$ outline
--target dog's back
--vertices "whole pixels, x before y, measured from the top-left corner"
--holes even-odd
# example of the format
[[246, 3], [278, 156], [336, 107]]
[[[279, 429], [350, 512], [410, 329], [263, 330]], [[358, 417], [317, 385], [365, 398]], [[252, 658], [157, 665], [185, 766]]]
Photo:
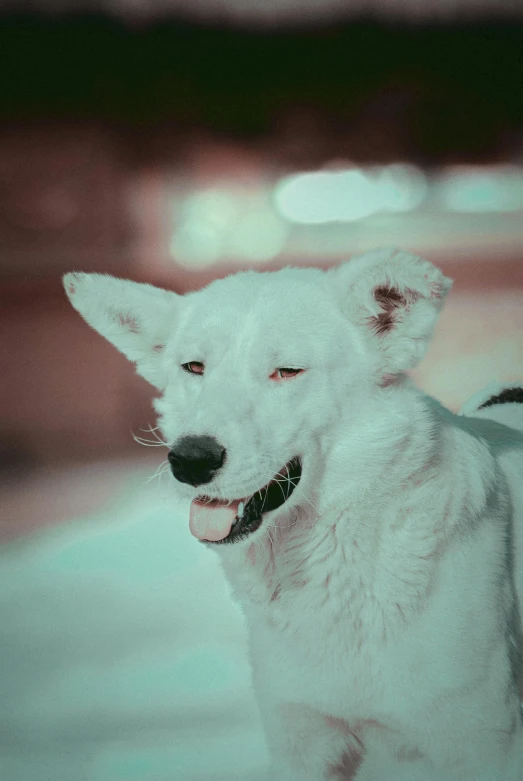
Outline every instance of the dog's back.
[[[469, 423], [468, 428], [486, 440], [497, 457], [508, 480], [516, 518], [523, 518], [523, 385], [493, 383], [469, 399], [463, 406], [459, 413]], [[523, 525], [515, 522], [514, 527], [516, 555], [517, 556], [516, 577], [520, 601], [523, 606]]]
[[[475, 395], [465, 403], [460, 411], [464, 426], [484, 439], [490, 444], [492, 451], [499, 460], [509, 482], [517, 518], [523, 517], [523, 386], [511, 384], [507, 385], [492, 384]], [[523, 578], [523, 529], [521, 524], [516, 524], [515, 531], [519, 536], [521, 543], [517, 551], [522, 555], [519, 561], [518, 573], [521, 586]], [[520, 598], [523, 598], [523, 588], [519, 590]]]
[[522, 624], [523, 602], [523, 525], [520, 521], [523, 517], [523, 385], [493, 383], [469, 399], [460, 410], [460, 415], [465, 416], [469, 423], [473, 420], [472, 430], [489, 442], [498, 459], [507, 479], [513, 505], [513, 524], [512, 531], [514, 559], [513, 564], [514, 580], [519, 606], [515, 635], [519, 635], [519, 651], [517, 663], [519, 670], [519, 684], [520, 694], [523, 702], [523, 635]]
[[463, 406], [460, 411], [460, 415], [484, 418], [494, 420], [507, 426], [523, 431], [523, 385], [511, 383], [507, 384], [492, 383], [471, 397]]

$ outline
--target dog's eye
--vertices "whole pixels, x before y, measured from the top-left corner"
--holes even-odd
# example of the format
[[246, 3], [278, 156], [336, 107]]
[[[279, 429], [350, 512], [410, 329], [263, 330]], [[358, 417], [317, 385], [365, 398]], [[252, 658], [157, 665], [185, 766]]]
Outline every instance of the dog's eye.
[[203, 375], [204, 371], [204, 364], [198, 361], [191, 361], [181, 365], [184, 371], [190, 373], [199, 375]]
[[296, 376], [304, 371], [304, 369], [297, 369], [280, 367], [271, 375], [270, 379], [280, 380], [283, 379], [289, 379]]

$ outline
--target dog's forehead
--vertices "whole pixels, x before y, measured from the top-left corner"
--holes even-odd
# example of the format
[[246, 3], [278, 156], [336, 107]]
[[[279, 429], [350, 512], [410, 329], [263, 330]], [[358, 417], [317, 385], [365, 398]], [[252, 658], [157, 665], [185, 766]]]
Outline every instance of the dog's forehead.
[[329, 277], [319, 269], [289, 269], [276, 272], [248, 272], [215, 281], [205, 288], [186, 297], [178, 328], [172, 337], [171, 349], [178, 352], [179, 360], [226, 360], [239, 361], [248, 356], [255, 356], [256, 363], [297, 367], [329, 364], [343, 354], [349, 362], [359, 354], [352, 328], [340, 309]]
[[304, 269], [287, 268], [274, 272], [244, 272], [215, 281], [202, 290], [190, 296], [184, 325], [195, 334], [208, 332], [215, 329], [232, 339], [247, 331], [253, 336], [281, 333], [284, 338], [294, 332], [305, 335], [309, 331], [317, 332], [325, 329], [329, 320], [324, 313], [335, 308], [335, 302], [324, 272], [318, 269]]
[[326, 274], [319, 269], [307, 268], [286, 268], [273, 272], [259, 272], [251, 271], [238, 273], [222, 279], [216, 280], [195, 295], [195, 303], [204, 307], [212, 307], [235, 310], [241, 312], [268, 307], [278, 308], [284, 311], [289, 308], [292, 303], [299, 304], [302, 311], [313, 304], [321, 298], [329, 295], [330, 289]]

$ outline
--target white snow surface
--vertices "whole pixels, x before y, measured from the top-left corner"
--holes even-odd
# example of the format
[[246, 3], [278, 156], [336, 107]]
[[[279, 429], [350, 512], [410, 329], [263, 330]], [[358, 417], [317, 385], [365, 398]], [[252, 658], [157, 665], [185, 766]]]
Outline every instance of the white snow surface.
[[176, 503], [167, 487], [159, 491], [159, 481], [146, 482], [151, 471], [133, 471], [117, 499], [101, 511], [10, 542], [0, 547], [0, 778], [5, 781], [264, 781], [269, 760], [252, 691], [244, 621], [232, 598], [216, 557], [188, 532], [188, 506]]

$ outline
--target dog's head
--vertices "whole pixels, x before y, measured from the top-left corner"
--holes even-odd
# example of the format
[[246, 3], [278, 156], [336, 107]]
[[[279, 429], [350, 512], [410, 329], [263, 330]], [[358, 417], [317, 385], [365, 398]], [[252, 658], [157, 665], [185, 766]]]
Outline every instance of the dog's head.
[[308, 268], [285, 268], [275, 272], [244, 272], [215, 281], [202, 290], [182, 296], [150, 286], [96, 274], [71, 273], [64, 276], [64, 286], [70, 301], [88, 323], [138, 366], [136, 371], [163, 393], [155, 402], [161, 430], [170, 446], [168, 458], [181, 495], [191, 499], [191, 532], [204, 542], [234, 543], [263, 532], [265, 516], [312, 499], [315, 477], [328, 471], [334, 487], [335, 476], [343, 468], [346, 480], [364, 480], [379, 447], [395, 447], [385, 409], [401, 376], [420, 361], [429, 343], [438, 314], [451, 283], [432, 264], [405, 252], [379, 249], [328, 271]]

